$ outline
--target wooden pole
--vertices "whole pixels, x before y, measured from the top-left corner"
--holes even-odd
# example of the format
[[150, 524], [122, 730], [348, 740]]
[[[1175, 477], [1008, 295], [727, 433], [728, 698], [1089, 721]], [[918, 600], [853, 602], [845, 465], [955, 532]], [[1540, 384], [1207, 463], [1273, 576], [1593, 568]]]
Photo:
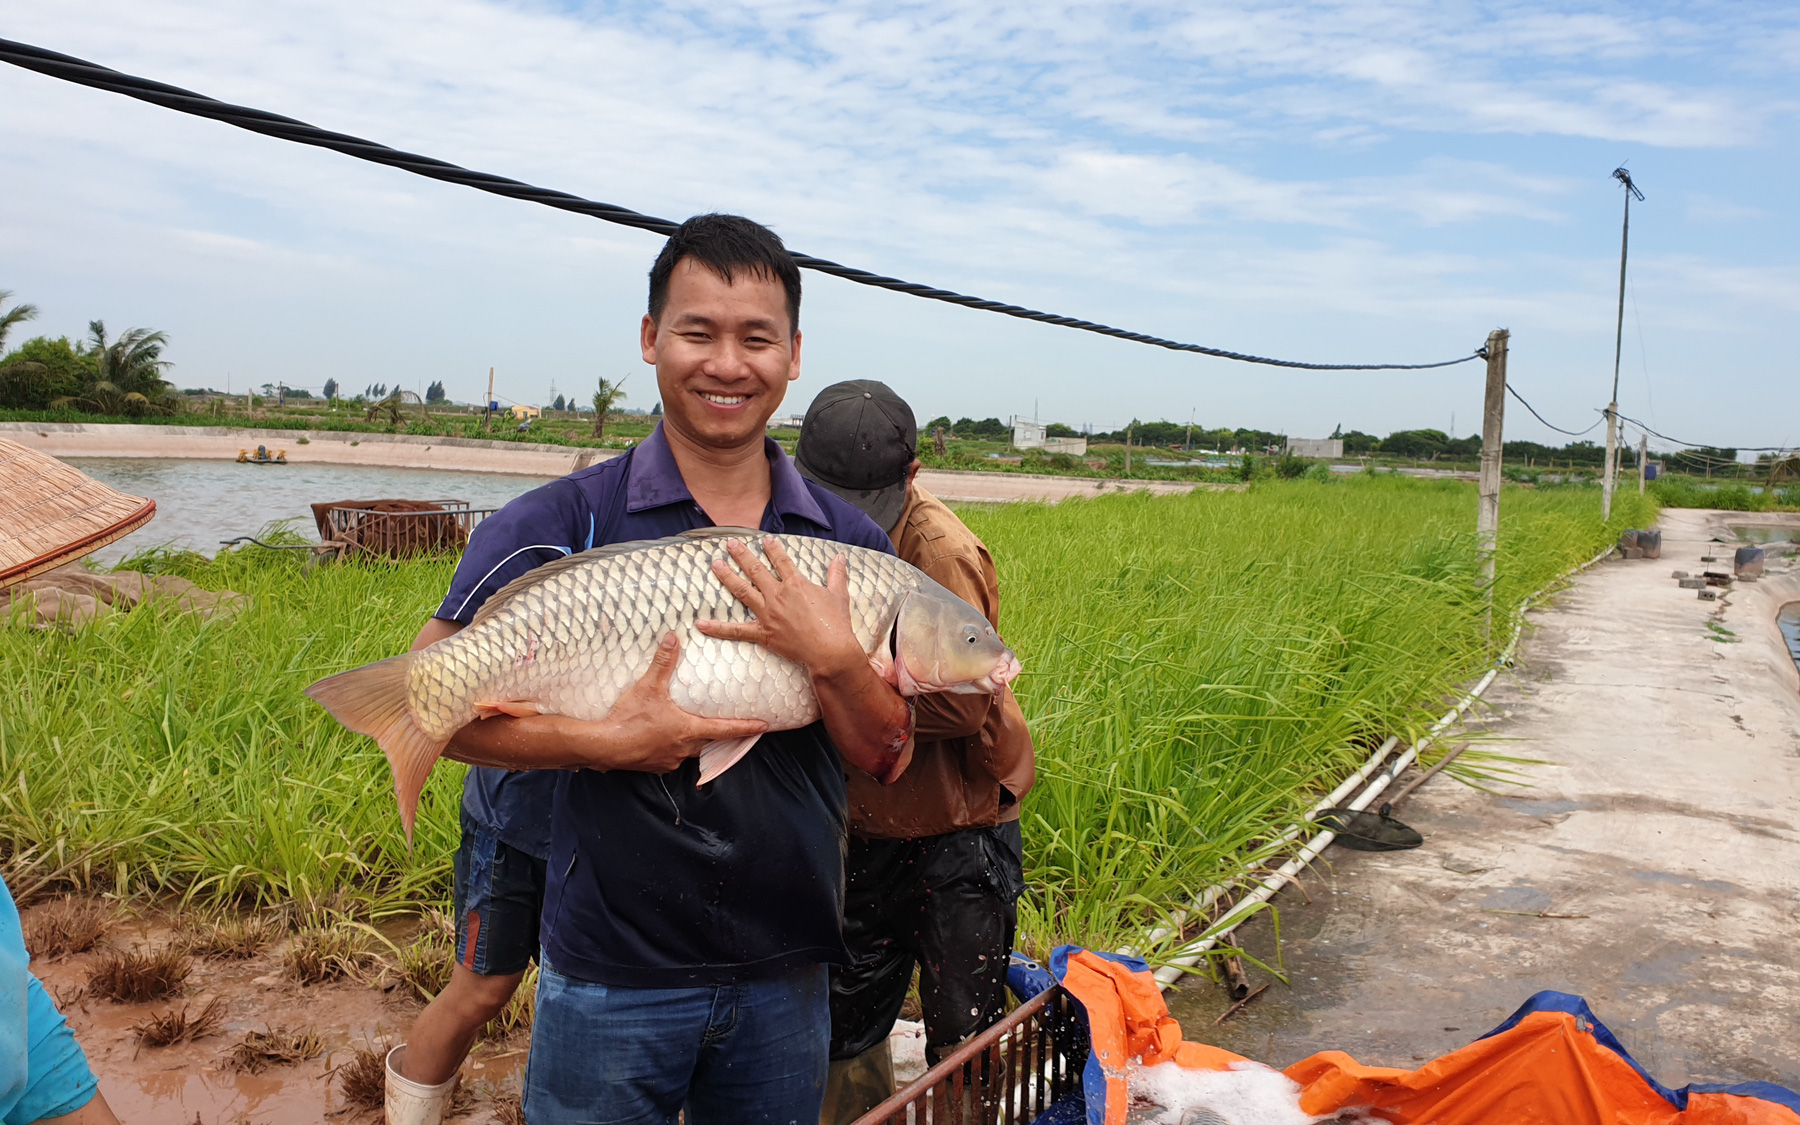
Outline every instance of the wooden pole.
[[493, 401], [494, 368], [490, 366], [490, 371], [486, 398], [484, 402], [484, 432], [491, 432], [491, 416]]
[[1480, 560], [1480, 578], [1486, 596], [1485, 627], [1491, 639], [1503, 444], [1503, 427], [1509, 330], [1497, 329], [1490, 333], [1486, 344], [1487, 366], [1479, 479], [1478, 524], [1478, 549]]
[[1126, 437], [1125, 450], [1124, 476], [1128, 479], [1131, 473], [1131, 448], [1133, 431], [1133, 427], [1128, 424]]
[[1639, 465], [1639, 491], [1641, 496], [1645, 491], [1647, 464], [1647, 435], [1640, 434], [1638, 457]]

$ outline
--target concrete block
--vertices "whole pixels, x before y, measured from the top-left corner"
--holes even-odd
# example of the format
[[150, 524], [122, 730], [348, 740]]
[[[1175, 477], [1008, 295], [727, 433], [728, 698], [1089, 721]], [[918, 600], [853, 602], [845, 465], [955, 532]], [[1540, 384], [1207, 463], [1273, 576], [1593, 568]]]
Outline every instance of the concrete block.
[[1716, 600], [1718, 595], [1717, 590], [1710, 588], [1703, 588], [1699, 590], [1697, 595], [1700, 600]]
[[1635, 546], [1620, 546], [1619, 551], [1624, 558], [1629, 560], [1640, 559], [1644, 558], [1644, 553], [1643, 549], [1634, 545]]
[[1679, 580], [1679, 588], [1690, 589], [1703, 589], [1708, 585], [1707, 580], [1703, 577], [1684, 577]]
[[1676, 579], [1681, 579], [1689, 577], [1689, 573], [1683, 570], [1674, 570], [1671, 576]]

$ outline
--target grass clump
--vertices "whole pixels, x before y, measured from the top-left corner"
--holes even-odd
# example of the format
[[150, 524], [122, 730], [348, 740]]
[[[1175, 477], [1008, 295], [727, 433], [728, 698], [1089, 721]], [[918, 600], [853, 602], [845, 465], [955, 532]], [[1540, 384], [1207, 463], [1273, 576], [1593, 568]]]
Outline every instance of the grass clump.
[[383, 963], [374, 951], [367, 932], [353, 923], [340, 923], [334, 925], [306, 928], [295, 934], [284, 954], [283, 961], [289, 975], [303, 985], [314, 985], [343, 979], [368, 980], [381, 971]]
[[226, 1013], [226, 1003], [222, 997], [215, 997], [197, 1012], [191, 1015], [188, 1006], [153, 1015], [133, 1026], [139, 1047], [161, 1048], [195, 1040], [217, 1033], [223, 1024]]
[[257, 1075], [272, 1066], [298, 1064], [321, 1056], [325, 1050], [324, 1040], [314, 1028], [307, 1026], [298, 1028], [277, 1027], [248, 1032], [223, 1055], [223, 1066], [230, 1071]]
[[281, 927], [277, 920], [265, 914], [224, 914], [212, 917], [184, 918], [175, 943], [188, 955], [221, 960], [243, 960], [258, 955], [278, 936]]
[[164, 999], [181, 991], [191, 971], [191, 961], [176, 948], [163, 948], [152, 951], [135, 950], [105, 954], [89, 971], [85, 988], [89, 995], [121, 1003], [142, 1003]]
[[32, 959], [48, 959], [90, 951], [106, 935], [113, 913], [110, 907], [95, 899], [69, 896], [35, 910], [24, 924], [23, 934], [26, 947]]
[[449, 914], [432, 908], [425, 913], [422, 926], [414, 941], [400, 950], [395, 967], [401, 982], [423, 1001], [429, 1002], [448, 985], [451, 976], [456, 946], [454, 927]]
[[363, 1109], [380, 1109], [385, 1103], [386, 1081], [385, 1051], [367, 1046], [354, 1047], [351, 1060], [337, 1068], [339, 1091], [348, 1105]]

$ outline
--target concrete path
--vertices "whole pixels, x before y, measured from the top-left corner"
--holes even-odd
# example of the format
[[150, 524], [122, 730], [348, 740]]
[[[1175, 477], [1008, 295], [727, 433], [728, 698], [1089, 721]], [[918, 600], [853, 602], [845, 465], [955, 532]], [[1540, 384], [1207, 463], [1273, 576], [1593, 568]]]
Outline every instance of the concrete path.
[[[55, 457], [111, 457], [234, 460], [240, 450], [261, 446], [285, 452], [289, 462], [559, 476], [620, 455], [620, 451], [460, 438], [330, 431], [259, 430], [218, 427], [139, 424], [26, 423], [0, 422], [0, 435]], [[1127, 491], [1145, 491], [1160, 495], [1192, 491], [1240, 489], [1242, 485], [1165, 481], [1127, 481], [999, 472], [923, 470], [918, 480], [940, 499], [957, 502], [1057, 501]]]
[[[1396, 812], [1427, 837], [1421, 849], [1380, 855], [1329, 849], [1303, 887], [1278, 897], [1288, 988], [1279, 983], [1223, 1027], [1211, 1022], [1226, 1007], [1221, 988], [1201, 980], [1169, 998], [1187, 1034], [1281, 1066], [1321, 1049], [1342, 1048], [1367, 1063], [1408, 1067], [1468, 1043], [1541, 988], [1581, 993], [1650, 1073], [1665, 1082], [1769, 1080], [1800, 1089], [1800, 677], [1773, 623], [1781, 603], [1800, 599], [1800, 572], [1791, 557], [1772, 563], [1770, 576], [1711, 603], [1677, 587], [1672, 570], [1730, 569], [1699, 560], [1727, 523], [1781, 522], [1780, 516], [1669, 510], [1664, 519], [1660, 561], [1607, 561], [1585, 572], [1552, 604], [1534, 613], [1518, 667], [1489, 690], [1488, 732], [1497, 750], [1547, 761], [1522, 769], [1524, 784], [1491, 794], [1436, 778]], [[1267, 959], [1276, 956], [1269, 926], [1259, 921], [1242, 932], [1246, 948]]]

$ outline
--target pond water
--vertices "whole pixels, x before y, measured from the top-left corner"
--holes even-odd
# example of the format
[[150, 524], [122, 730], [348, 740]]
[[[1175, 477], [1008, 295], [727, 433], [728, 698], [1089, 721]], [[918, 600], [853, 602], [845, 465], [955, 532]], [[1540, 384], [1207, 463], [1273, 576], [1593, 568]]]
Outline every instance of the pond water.
[[1800, 538], [1800, 527], [1776, 525], [1735, 525], [1729, 525], [1730, 530], [1741, 540], [1760, 545], [1772, 543], [1790, 541]]
[[1793, 602], [1783, 607], [1777, 619], [1778, 625], [1797, 664], [1800, 664], [1800, 602]]
[[310, 506], [314, 502], [356, 499], [461, 499], [475, 508], [494, 508], [555, 478], [517, 475], [316, 464], [248, 465], [225, 461], [121, 458], [67, 458], [68, 463], [97, 480], [123, 492], [156, 500], [158, 513], [147, 526], [91, 555], [98, 565], [107, 566], [148, 547], [167, 544], [212, 555], [219, 549], [220, 541], [256, 533], [269, 522], [291, 520], [292, 529], [314, 541], [317, 537]]

